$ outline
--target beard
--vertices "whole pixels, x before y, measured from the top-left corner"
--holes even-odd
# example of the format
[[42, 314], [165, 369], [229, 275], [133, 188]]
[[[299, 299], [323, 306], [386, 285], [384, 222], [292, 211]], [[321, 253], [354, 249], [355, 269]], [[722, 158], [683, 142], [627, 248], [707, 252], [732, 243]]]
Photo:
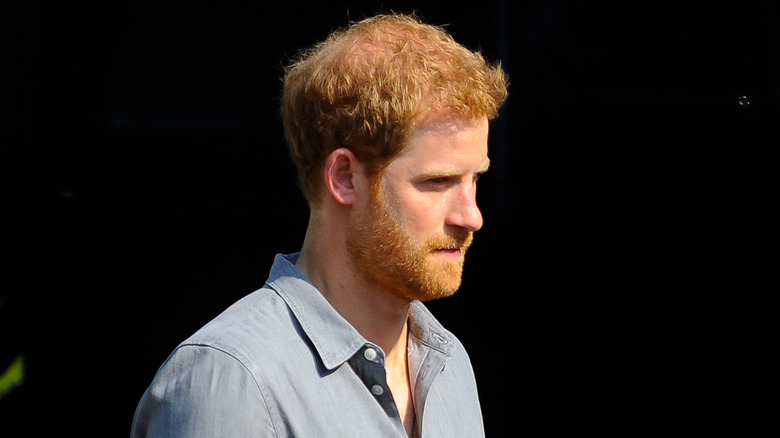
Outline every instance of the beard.
[[[373, 202], [365, 211], [357, 212], [350, 217], [349, 233], [347, 237], [347, 248], [360, 273], [377, 287], [410, 301], [428, 301], [453, 295], [460, 287], [466, 251], [473, 241], [473, 232], [462, 228], [455, 228], [449, 233], [420, 242], [412, 238], [394, 218], [392, 212], [380, 190], [373, 190]], [[444, 249], [460, 249], [460, 257], [446, 257], [437, 253]]]

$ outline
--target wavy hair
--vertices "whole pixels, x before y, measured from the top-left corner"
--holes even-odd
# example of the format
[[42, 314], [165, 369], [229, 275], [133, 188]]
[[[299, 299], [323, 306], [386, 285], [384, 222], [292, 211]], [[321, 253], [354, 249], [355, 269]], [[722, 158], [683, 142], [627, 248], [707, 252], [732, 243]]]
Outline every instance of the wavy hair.
[[499, 63], [489, 64], [479, 51], [472, 51], [457, 42], [441, 27], [423, 23], [416, 15], [382, 14], [353, 23], [349, 27], [335, 31], [324, 41], [300, 53], [284, 70], [281, 112], [287, 142], [298, 173], [303, 192], [310, 204], [317, 204], [323, 183], [322, 172], [327, 155], [339, 147], [348, 147], [366, 167], [370, 175], [376, 175], [403, 149], [415, 124], [443, 113], [455, 113], [458, 117], [494, 119], [507, 96], [508, 80]]

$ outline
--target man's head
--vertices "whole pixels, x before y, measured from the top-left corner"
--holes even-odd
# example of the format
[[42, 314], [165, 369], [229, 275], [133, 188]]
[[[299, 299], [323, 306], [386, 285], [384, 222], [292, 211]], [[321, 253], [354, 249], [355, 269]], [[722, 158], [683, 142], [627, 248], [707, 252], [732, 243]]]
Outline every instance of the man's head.
[[487, 151], [488, 126], [507, 96], [507, 79], [499, 66], [489, 65], [479, 53], [470, 51], [453, 40], [443, 29], [420, 22], [417, 18], [403, 15], [380, 15], [357, 23], [336, 33], [298, 58], [286, 71], [282, 111], [287, 137], [303, 188], [319, 227], [344, 238], [343, 243], [356, 273], [374, 286], [408, 300], [429, 300], [453, 294], [460, 285], [464, 256], [472, 240], [472, 234], [482, 226], [482, 216], [476, 205], [476, 180], [489, 166]]
[[389, 162], [404, 149], [415, 126], [427, 120], [447, 115], [467, 120], [482, 117], [493, 120], [507, 95], [507, 80], [500, 66], [488, 64], [479, 52], [473, 52], [458, 43], [441, 28], [423, 23], [415, 16], [392, 14], [368, 18], [333, 33], [323, 42], [304, 52], [286, 69], [281, 107], [286, 137], [297, 168], [304, 193], [312, 207], [319, 202], [323, 189], [322, 174], [327, 156], [336, 149], [343, 147], [350, 149], [373, 176], [380, 173]]

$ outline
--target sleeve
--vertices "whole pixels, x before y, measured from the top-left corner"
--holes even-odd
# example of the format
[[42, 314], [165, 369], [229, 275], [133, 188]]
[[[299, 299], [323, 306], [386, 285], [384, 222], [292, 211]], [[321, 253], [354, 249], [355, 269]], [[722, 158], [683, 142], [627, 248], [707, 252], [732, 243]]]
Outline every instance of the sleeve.
[[186, 345], [177, 348], [160, 368], [152, 382], [143, 395], [136, 409], [131, 431], [131, 438], [165, 437], [169, 438], [220, 437], [276, 437], [270, 412], [255, 378], [239, 360], [223, 351], [208, 346]]

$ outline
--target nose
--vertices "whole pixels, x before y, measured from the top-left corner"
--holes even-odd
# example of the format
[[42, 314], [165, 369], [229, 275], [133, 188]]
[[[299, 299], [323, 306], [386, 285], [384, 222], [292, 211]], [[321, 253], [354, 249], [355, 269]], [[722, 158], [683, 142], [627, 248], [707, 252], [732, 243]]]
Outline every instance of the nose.
[[452, 202], [449, 214], [447, 218], [447, 225], [456, 226], [466, 229], [473, 232], [477, 231], [482, 228], [483, 222], [483, 218], [476, 201], [476, 185], [472, 184], [455, 191], [455, 198]]

